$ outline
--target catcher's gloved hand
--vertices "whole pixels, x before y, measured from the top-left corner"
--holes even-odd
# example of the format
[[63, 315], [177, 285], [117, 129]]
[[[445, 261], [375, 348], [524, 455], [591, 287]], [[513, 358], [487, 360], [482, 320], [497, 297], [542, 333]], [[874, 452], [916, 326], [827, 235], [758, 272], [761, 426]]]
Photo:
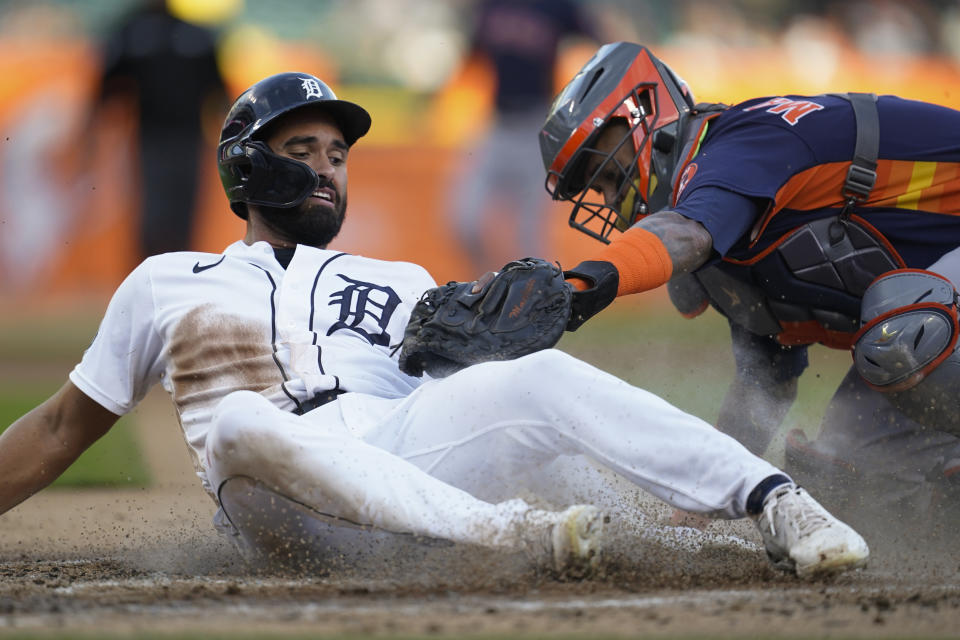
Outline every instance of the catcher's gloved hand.
[[605, 261], [583, 261], [573, 269], [564, 272], [564, 278], [569, 279], [577, 279], [586, 284], [587, 289], [578, 289], [574, 291], [571, 306], [571, 311], [566, 329], [570, 331], [575, 331], [590, 318], [613, 302], [617, 296], [619, 281], [619, 272], [612, 263]]
[[399, 368], [408, 375], [420, 376], [426, 371], [431, 377], [443, 377], [472, 364], [495, 360], [508, 360], [554, 346], [562, 335], [570, 316], [571, 289], [558, 266], [537, 258], [525, 258], [506, 264], [501, 271], [474, 282], [453, 282], [427, 291], [416, 305], [406, 328], [399, 360]]

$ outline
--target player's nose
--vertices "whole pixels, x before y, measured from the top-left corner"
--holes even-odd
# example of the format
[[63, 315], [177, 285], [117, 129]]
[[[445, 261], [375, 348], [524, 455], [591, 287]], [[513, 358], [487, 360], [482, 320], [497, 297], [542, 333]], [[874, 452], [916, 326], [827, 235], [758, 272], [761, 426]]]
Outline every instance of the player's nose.
[[320, 158], [312, 164], [314, 164], [313, 168], [319, 176], [328, 180], [332, 179], [335, 173], [335, 167], [327, 158]]
[[617, 189], [609, 185], [608, 185], [603, 188], [602, 192], [604, 200], [605, 206], [615, 209], [619, 207], [621, 199]]

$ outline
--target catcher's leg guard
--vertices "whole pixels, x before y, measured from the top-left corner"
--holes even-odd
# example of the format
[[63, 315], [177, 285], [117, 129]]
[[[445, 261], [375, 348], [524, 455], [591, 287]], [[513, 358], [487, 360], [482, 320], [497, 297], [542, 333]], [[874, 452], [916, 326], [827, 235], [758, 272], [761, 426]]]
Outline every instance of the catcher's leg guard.
[[957, 294], [949, 280], [933, 272], [916, 270], [897, 270], [880, 277], [870, 285], [864, 294], [861, 307], [861, 328], [855, 337], [853, 350], [855, 367], [871, 387], [884, 393], [895, 407], [912, 419], [933, 428], [960, 435], [960, 355], [957, 351], [958, 333]]
[[224, 514], [234, 529], [243, 556], [254, 565], [277, 566], [313, 572], [361, 567], [365, 564], [388, 562], [391, 556], [409, 558], [430, 548], [452, 546], [448, 541], [392, 532], [325, 514], [271, 489], [255, 479], [244, 476], [234, 476], [222, 482], [218, 494]]

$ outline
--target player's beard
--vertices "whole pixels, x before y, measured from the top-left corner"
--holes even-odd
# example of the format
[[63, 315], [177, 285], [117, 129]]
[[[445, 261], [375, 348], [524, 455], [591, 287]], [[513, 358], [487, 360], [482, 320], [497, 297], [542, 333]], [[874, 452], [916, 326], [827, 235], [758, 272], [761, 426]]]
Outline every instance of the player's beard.
[[346, 194], [337, 193], [337, 200], [332, 207], [306, 202], [295, 208], [261, 207], [264, 223], [276, 233], [292, 243], [324, 248], [337, 236], [345, 218], [345, 213], [347, 202]]

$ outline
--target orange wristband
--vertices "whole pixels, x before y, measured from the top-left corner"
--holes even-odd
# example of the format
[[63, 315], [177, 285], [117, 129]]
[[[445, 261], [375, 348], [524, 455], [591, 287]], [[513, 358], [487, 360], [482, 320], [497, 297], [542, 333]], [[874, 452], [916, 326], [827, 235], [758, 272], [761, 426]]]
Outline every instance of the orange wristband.
[[618, 296], [655, 289], [669, 281], [673, 271], [672, 261], [664, 244], [656, 235], [642, 228], [632, 227], [605, 247], [594, 259], [610, 262], [616, 267], [619, 273]]

